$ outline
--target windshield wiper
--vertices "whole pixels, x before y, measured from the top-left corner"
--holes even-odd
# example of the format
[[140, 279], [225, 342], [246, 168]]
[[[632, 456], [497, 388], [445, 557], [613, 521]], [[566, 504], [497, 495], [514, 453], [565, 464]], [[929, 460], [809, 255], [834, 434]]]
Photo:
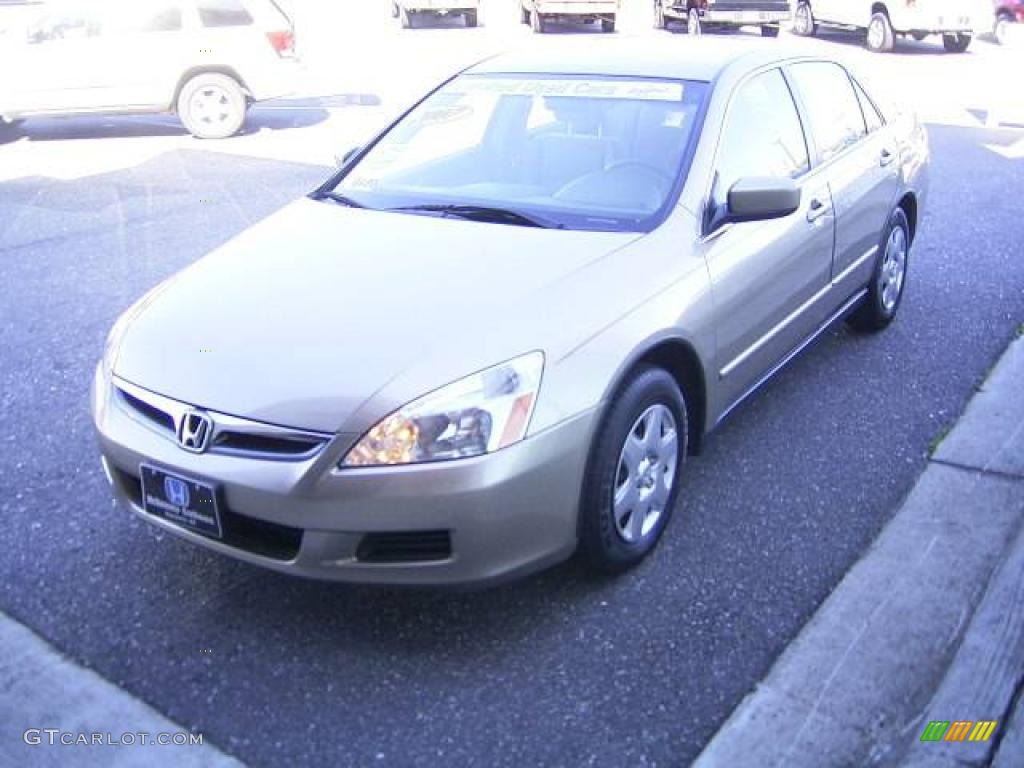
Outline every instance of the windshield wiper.
[[365, 208], [366, 206], [343, 194], [331, 191], [333, 192], [329, 192], [323, 193], [321, 197], [331, 200], [345, 206], [355, 208]]
[[420, 204], [387, 209], [392, 211], [415, 212], [435, 212], [476, 221], [542, 228], [564, 229], [565, 225], [559, 222], [532, 214], [528, 215], [514, 210], [497, 207], [467, 204]]

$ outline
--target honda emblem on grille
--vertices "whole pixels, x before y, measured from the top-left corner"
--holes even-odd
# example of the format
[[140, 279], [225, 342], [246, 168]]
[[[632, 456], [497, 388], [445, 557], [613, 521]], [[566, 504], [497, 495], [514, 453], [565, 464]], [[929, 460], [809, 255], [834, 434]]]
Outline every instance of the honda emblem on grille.
[[196, 453], [202, 453], [207, 449], [213, 432], [213, 422], [207, 413], [194, 409], [190, 409], [183, 416], [179, 427], [178, 438], [180, 446], [186, 450]]

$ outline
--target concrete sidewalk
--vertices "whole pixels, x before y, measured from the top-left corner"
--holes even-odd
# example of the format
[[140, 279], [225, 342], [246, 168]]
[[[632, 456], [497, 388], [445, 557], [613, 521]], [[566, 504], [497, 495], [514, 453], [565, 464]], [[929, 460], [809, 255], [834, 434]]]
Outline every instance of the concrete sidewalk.
[[[911, 493], [864, 557], [855, 565], [774, 665], [767, 677], [742, 702], [694, 763], [701, 768], [716, 766], [941, 766], [1024, 766], [1024, 706], [1020, 702], [1024, 668], [1024, 338], [1015, 339], [952, 431], [941, 443]], [[931, 721], [948, 723], [938, 741], [921, 741]], [[970, 741], [978, 722], [995, 720], [989, 739]], [[965, 740], [944, 739], [964, 732]]]

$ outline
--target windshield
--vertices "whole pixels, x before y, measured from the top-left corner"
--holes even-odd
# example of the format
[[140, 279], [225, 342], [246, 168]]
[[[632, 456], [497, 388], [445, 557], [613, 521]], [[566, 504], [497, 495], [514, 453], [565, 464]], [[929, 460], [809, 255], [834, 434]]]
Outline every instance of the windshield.
[[554, 226], [572, 229], [644, 231], [656, 225], [658, 215], [677, 189], [706, 84], [691, 81], [585, 76], [462, 75], [435, 92], [398, 123], [337, 182], [333, 190], [338, 199], [353, 205], [429, 215], [452, 215], [452, 210], [497, 209], [515, 216], [502, 218], [502, 223], [554, 222]]

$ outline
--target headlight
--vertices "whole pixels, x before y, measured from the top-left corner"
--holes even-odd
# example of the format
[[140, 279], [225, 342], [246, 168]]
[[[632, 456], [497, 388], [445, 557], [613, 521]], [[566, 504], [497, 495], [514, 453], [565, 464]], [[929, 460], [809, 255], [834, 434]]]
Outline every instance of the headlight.
[[535, 405], [544, 364], [543, 354], [538, 350], [459, 380], [410, 403], [377, 424], [354, 446], [339, 464], [339, 468], [404, 464], [445, 460], [477, 456], [497, 450], [523, 439]]

